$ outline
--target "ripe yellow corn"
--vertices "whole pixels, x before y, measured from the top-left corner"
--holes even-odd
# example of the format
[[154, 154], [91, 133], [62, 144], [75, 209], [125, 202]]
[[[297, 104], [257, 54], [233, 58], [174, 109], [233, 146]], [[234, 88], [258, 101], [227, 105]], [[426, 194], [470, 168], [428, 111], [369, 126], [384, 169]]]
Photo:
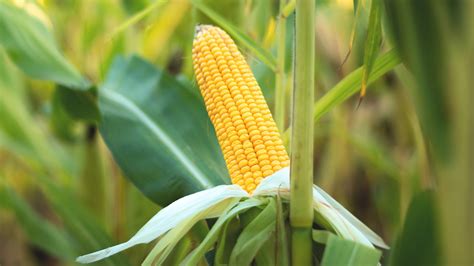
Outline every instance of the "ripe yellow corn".
[[197, 27], [193, 47], [193, 62], [196, 78], [201, 92], [204, 99], [209, 116], [214, 126], [227, 166], [233, 184], [238, 184], [251, 194], [262, 179], [289, 165], [289, 157], [283, 145], [279, 132], [259, 86], [254, 77], [249, 66], [233, 41], [224, 31], [214, 26], [202, 25]]

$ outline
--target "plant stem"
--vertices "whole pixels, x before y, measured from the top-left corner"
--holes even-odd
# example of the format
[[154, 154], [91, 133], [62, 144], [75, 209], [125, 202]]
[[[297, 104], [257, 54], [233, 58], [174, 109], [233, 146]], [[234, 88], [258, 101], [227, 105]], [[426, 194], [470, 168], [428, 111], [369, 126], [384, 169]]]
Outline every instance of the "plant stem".
[[292, 265], [312, 265], [312, 246], [311, 231], [313, 219], [312, 195], [313, 177], [313, 136], [314, 124], [313, 115], [314, 101], [315, 35], [314, 27], [315, 11], [315, 0], [296, 0], [295, 69], [295, 83], [293, 94], [292, 127], [291, 154], [291, 183], [290, 222], [292, 229]]
[[286, 0], [280, 0], [280, 13], [278, 18], [277, 33], [278, 42], [277, 45], [277, 59], [276, 78], [275, 82], [276, 87], [275, 98], [275, 117], [276, 123], [280, 132], [284, 132], [285, 128], [285, 116], [286, 104], [285, 97], [286, 91], [285, 64], [286, 24], [286, 18], [282, 14], [283, 9], [285, 6]]

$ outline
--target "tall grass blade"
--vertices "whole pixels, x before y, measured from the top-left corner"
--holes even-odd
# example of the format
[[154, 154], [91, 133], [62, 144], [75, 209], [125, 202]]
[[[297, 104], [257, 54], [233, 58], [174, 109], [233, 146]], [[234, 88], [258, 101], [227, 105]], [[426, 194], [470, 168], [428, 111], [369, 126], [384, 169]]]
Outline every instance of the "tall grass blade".
[[381, 19], [382, 13], [382, 7], [381, 9], [382, 2], [378, 0], [372, 0], [371, 5], [369, 19], [367, 38], [365, 43], [364, 60], [363, 72], [362, 77], [360, 97], [361, 99], [365, 96], [367, 87], [367, 83], [375, 61], [379, 52], [382, 35]]

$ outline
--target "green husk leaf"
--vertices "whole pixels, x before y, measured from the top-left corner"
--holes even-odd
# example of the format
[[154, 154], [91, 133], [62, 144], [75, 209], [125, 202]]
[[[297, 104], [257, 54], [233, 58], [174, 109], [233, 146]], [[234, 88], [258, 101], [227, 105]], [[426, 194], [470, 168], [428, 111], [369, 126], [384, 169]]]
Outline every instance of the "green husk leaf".
[[224, 226], [221, 232], [218, 242], [217, 248], [215, 253], [214, 262], [215, 265], [228, 265], [230, 256], [240, 234], [241, 230], [241, 221], [238, 219], [230, 219]]
[[313, 230], [312, 235], [313, 241], [314, 241], [321, 244], [327, 244], [331, 236], [335, 236], [332, 232], [325, 230]]
[[334, 235], [330, 235], [328, 240], [326, 246], [321, 264], [322, 266], [345, 265], [363, 265], [367, 266], [374, 265], [374, 266], [378, 265], [381, 254], [379, 250], [372, 248], [366, 246], [349, 240], [343, 239]]
[[262, 246], [271, 236], [275, 229], [276, 207], [275, 198], [270, 198], [269, 204], [265, 207], [263, 211], [256, 217], [245, 227], [237, 240], [237, 242], [230, 256], [229, 265], [249, 265], [255, 257]]
[[183, 262], [181, 262], [181, 265], [195, 265], [203, 258], [207, 251], [209, 251], [217, 240], [219, 235], [224, 227], [229, 221], [233, 219], [240, 213], [245, 211], [250, 208], [256, 207], [261, 205], [265, 202], [255, 198], [251, 198], [238, 204], [221, 216], [219, 218], [213, 226], [210, 231], [200, 245], [187, 256]]

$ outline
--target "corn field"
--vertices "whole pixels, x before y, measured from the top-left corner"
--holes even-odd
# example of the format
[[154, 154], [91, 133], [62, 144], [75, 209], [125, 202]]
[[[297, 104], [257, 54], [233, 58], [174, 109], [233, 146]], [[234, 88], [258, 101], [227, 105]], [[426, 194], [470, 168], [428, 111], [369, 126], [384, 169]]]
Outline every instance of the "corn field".
[[474, 265], [474, 121], [473, 117], [474, 1], [460, 0], [89, 0], [0, 0], [0, 265], [317, 265], [328, 266], [351, 265]]

